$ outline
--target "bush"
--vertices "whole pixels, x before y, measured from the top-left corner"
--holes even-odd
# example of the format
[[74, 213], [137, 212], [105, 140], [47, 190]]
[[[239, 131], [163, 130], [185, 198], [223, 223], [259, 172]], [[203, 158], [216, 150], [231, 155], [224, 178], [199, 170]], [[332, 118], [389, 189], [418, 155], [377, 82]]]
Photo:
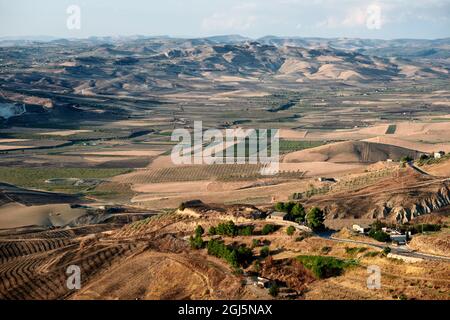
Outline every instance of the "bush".
[[268, 224], [264, 226], [261, 232], [261, 234], [266, 235], [270, 234], [276, 231], [277, 230], [277, 226], [272, 224]]
[[260, 256], [264, 258], [270, 255], [270, 250], [268, 246], [263, 246], [265, 247], [261, 248], [260, 252]]
[[198, 225], [195, 230], [195, 235], [196, 237], [200, 237], [204, 234], [204, 230], [202, 226]]
[[233, 221], [227, 221], [229, 222], [221, 223], [215, 227], [210, 228], [208, 233], [211, 235], [221, 235], [233, 237], [238, 235], [249, 236], [253, 235], [254, 227], [253, 225], [249, 225], [241, 227], [236, 225]]
[[253, 235], [254, 227], [255, 226], [249, 225], [248, 226], [240, 227], [238, 233], [240, 235], [246, 236], [250, 236]]
[[322, 279], [341, 275], [345, 268], [352, 265], [356, 265], [356, 262], [352, 260], [346, 261], [338, 259], [333, 257], [313, 256], [300, 256], [296, 258], [308, 269], [312, 271], [317, 278]]
[[271, 285], [269, 289], [269, 294], [274, 297], [278, 296], [279, 290], [278, 285], [274, 283], [274, 284]]
[[208, 234], [212, 236], [212, 235], [216, 235], [216, 228], [212, 226], [212, 227], [209, 228], [208, 233]]
[[390, 240], [390, 235], [384, 232], [379, 230], [377, 231], [373, 229], [371, 229], [368, 234], [371, 237], [376, 240], [380, 242], [389, 242]]
[[353, 255], [364, 252], [368, 249], [364, 247], [346, 247], [345, 250], [347, 254], [352, 255]]
[[291, 226], [289, 226], [286, 231], [287, 235], [292, 236], [295, 232], [295, 227]]
[[253, 255], [251, 250], [244, 245], [237, 247], [229, 246], [225, 245], [223, 241], [213, 239], [208, 242], [207, 246], [208, 254], [221, 258], [227, 261], [232, 267], [237, 268], [241, 265], [247, 265], [251, 262]]
[[325, 246], [321, 248], [321, 252], [325, 254], [329, 254], [327, 253], [331, 252], [332, 248], [328, 246]]
[[235, 225], [233, 221], [227, 221], [229, 222], [221, 223], [215, 228], [216, 232], [216, 234], [221, 235], [231, 236], [232, 237], [238, 235], [238, 229], [236, 225]]
[[205, 243], [204, 242], [201, 236], [197, 236], [197, 235], [194, 237], [191, 236], [189, 240], [191, 248], [194, 249], [200, 249], [204, 248]]
[[413, 161], [413, 158], [410, 156], [405, 156], [401, 158], [401, 162], [404, 163], [405, 163]]
[[252, 248], [258, 247], [261, 246], [261, 241], [258, 239], [253, 239], [252, 242]]
[[382, 253], [385, 257], [386, 256], [391, 252], [391, 248], [389, 247], [385, 247], [384, 249], [383, 247]]

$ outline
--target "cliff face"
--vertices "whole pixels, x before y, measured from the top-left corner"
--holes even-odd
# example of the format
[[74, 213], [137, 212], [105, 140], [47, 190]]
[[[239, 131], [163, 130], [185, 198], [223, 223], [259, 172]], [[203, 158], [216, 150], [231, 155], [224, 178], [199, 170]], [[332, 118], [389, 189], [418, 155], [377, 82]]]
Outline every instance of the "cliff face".
[[395, 220], [398, 222], [407, 222], [414, 218], [424, 214], [428, 214], [432, 212], [440, 209], [446, 206], [450, 206], [450, 192], [448, 187], [446, 184], [435, 193], [428, 197], [420, 199], [420, 198], [417, 199], [417, 203], [413, 203], [412, 205], [408, 206], [399, 206], [392, 209], [392, 214], [391, 219]]
[[400, 222], [404, 223], [424, 214], [428, 214], [450, 205], [450, 190], [448, 181], [442, 182], [443, 181], [421, 187], [401, 189], [390, 192], [388, 188], [384, 192], [382, 191], [371, 194], [360, 192], [343, 196], [319, 200], [314, 204], [323, 207], [329, 219], [350, 218], [383, 219], [391, 220], [393, 222]]

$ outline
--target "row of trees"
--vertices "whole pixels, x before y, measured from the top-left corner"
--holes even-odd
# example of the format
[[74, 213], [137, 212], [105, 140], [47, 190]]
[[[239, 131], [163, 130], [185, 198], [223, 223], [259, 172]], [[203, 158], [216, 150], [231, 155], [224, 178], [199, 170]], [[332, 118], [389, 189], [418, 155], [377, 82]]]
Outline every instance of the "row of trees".
[[209, 254], [221, 258], [225, 260], [233, 267], [237, 268], [242, 265], [245, 266], [251, 263], [253, 256], [252, 250], [244, 245], [235, 246], [229, 245], [225, 245], [224, 241], [213, 239], [204, 242], [202, 237], [205, 231], [200, 225], [195, 228], [194, 235], [190, 237], [190, 244], [193, 249], [201, 249], [206, 247]]
[[238, 226], [232, 221], [228, 221], [228, 222], [218, 224], [216, 227], [212, 226], [208, 231], [209, 236], [210, 235], [221, 235], [233, 237], [239, 235], [251, 236], [252, 235], [254, 230], [254, 225]]
[[284, 203], [280, 202], [275, 205], [274, 209], [278, 211], [285, 212], [287, 213], [286, 220], [296, 222], [300, 224], [306, 223], [309, 227], [315, 231], [319, 231], [325, 229], [324, 223], [325, 217], [323, 210], [317, 207], [313, 207], [307, 212], [301, 203], [295, 202], [288, 202]]
[[237, 268], [242, 265], [242, 266], [246, 266], [250, 264], [252, 260], [253, 256], [252, 250], [244, 245], [237, 246], [225, 245], [223, 241], [214, 239], [208, 241], [207, 248], [208, 254], [221, 258], [228, 262], [231, 266]]
[[[233, 237], [238, 235], [245, 236], [250, 236], [255, 234], [255, 226], [251, 225], [240, 226], [236, 225], [232, 220], [227, 222], [221, 223], [216, 226], [212, 226], [208, 231], [208, 235], [220, 235]], [[261, 231], [261, 235], [266, 235], [275, 232], [278, 228], [276, 225], [268, 224], [263, 227]]]

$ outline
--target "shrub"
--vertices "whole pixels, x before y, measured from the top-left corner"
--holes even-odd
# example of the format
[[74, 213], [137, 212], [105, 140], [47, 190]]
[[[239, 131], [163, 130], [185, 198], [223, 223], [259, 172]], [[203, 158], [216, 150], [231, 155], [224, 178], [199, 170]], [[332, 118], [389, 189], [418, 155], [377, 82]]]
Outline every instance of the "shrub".
[[272, 224], [268, 224], [264, 226], [261, 232], [261, 234], [266, 235], [270, 234], [276, 231], [277, 230], [277, 226]]
[[240, 235], [246, 236], [250, 236], [252, 235], [254, 230], [254, 226], [250, 225], [247, 226], [241, 227], [240, 226], [238, 233]]
[[296, 258], [308, 269], [312, 271], [317, 278], [322, 279], [341, 275], [345, 268], [352, 265], [356, 265], [356, 262], [352, 260], [346, 261], [332, 257], [314, 256], [300, 256]]
[[201, 236], [197, 236], [197, 235], [194, 237], [191, 236], [189, 240], [191, 248], [194, 249], [200, 249], [204, 248], [205, 243], [204, 242]]
[[410, 156], [405, 156], [401, 158], [401, 162], [404, 163], [405, 163], [413, 161], [413, 158]]
[[212, 227], [209, 228], [208, 233], [210, 235], [216, 235], [216, 228], [212, 226]]
[[198, 225], [195, 230], [195, 236], [198, 237], [196, 236], [200, 237], [204, 234], [204, 230], [202, 226]]
[[382, 253], [385, 257], [386, 256], [391, 252], [391, 248], [389, 247], [384, 247], [382, 251]]
[[353, 255], [364, 252], [368, 249], [364, 247], [346, 247], [345, 250], [347, 254], [352, 255]]
[[331, 252], [332, 248], [328, 246], [325, 246], [321, 248], [321, 252], [325, 254], [329, 254], [327, 253]]
[[258, 247], [261, 245], [261, 241], [258, 239], [253, 239], [252, 242], [252, 246], [253, 248]]
[[265, 247], [261, 248], [260, 252], [260, 256], [264, 258], [270, 255], [270, 250], [268, 246], [263, 246]]
[[229, 222], [221, 223], [215, 228], [216, 230], [216, 234], [230, 236], [234, 236], [238, 235], [238, 229], [236, 225], [235, 225], [233, 221], [227, 221]]
[[376, 240], [380, 242], [389, 242], [390, 240], [390, 235], [384, 232], [379, 230], [377, 231], [373, 229], [371, 229], [368, 234], [371, 237]]
[[295, 227], [291, 226], [289, 226], [286, 231], [287, 235], [292, 236], [295, 232]]
[[253, 225], [242, 226], [242, 227], [238, 226], [232, 221], [227, 221], [229, 222], [221, 223], [215, 227], [210, 228], [208, 233], [211, 235], [220, 235], [229, 236], [233, 237], [238, 235], [249, 236], [253, 235], [254, 227]]
[[213, 239], [208, 242], [207, 246], [208, 254], [221, 258], [227, 261], [232, 267], [237, 268], [241, 265], [248, 265], [251, 261], [253, 256], [251, 250], [244, 245], [237, 247], [229, 246], [225, 245], [223, 241]]
[[279, 202], [275, 204], [274, 209], [277, 211], [281, 212], [285, 212], [285, 207], [283, 202]]
[[278, 285], [275, 283], [271, 285], [269, 289], [269, 294], [274, 297], [276, 297], [278, 295], [279, 291]]

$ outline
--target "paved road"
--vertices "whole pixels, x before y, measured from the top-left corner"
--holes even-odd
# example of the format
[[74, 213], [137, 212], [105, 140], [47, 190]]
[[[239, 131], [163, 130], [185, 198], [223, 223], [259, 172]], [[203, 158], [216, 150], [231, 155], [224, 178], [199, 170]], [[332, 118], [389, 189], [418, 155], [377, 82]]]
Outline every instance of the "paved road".
[[426, 260], [430, 260], [450, 262], [450, 257], [439, 256], [415, 251], [410, 248], [406, 245], [402, 246], [398, 246], [387, 244], [378, 244], [370, 242], [360, 241], [356, 240], [344, 239], [337, 238], [333, 236], [333, 232], [325, 232], [317, 235], [321, 236], [320, 237], [337, 242], [348, 243], [360, 244], [382, 249], [388, 246], [391, 250], [391, 253], [408, 257], [419, 258]]

